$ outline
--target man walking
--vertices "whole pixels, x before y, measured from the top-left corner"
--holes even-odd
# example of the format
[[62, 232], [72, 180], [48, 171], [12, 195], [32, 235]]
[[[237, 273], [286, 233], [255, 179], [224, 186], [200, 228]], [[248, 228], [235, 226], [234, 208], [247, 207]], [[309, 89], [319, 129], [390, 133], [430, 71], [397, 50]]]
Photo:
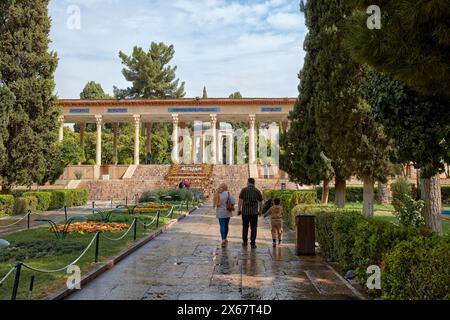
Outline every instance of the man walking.
[[243, 225], [243, 246], [248, 246], [248, 230], [250, 226], [251, 232], [251, 246], [254, 250], [256, 247], [256, 242], [258, 221], [258, 217], [262, 215], [262, 205], [263, 198], [261, 193], [255, 186], [255, 179], [249, 178], [247, 187], [241, 190], [239, 198], [239, 210], [238, 214], [242, 215]]

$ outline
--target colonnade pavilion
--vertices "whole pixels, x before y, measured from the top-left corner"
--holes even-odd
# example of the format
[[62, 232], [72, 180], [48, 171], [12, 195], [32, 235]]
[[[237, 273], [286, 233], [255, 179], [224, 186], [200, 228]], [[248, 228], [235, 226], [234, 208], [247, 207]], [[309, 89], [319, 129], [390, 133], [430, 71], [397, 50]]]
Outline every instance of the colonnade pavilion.
[[[289, 124], [288, 116], [294, 105], [295, 99], [289, 98], [220, 99], [197, 99], [137, 100], [60, 100], [59, 104], [64, 112], [60, 118], [60, 127], [59, 140], [63, 140], [63, 129], [65, 124], [78, 124], [80, 129], [80, 144], [83, 148], [86, 123], [96, 123], [96, 161], [94, 178], [98, 179], [101, 175], [102, 157], [101, 135], [103, 125], [107, 123], [112, 124], [113, 137], [112, 150], [113, 154], [117, 155], [117, 147], [118, 127], [119, 123], [133, 123], [135, 127], [134, 152], [134, 166], [140, 165], [140, 136], [144, 130], [146, 137], [146, 152], [151, 152], [151, 129], [153, 123], [173, 123], [172, 141], [174, 150], [172, 158], [176, 163], [184, 160], [179, 159], [180, 137], [182, 130], [189, 124], [196, 126], [200, 125], [201, 130], [192, 130], [192, 147], [193, 163], [198, 164], [206, 163], [234, 165], [234, 152], [229, 152], [224, 156], [224, 145], [234, 151], [233, 134], [227, 124], [239, 122], [244, 122], [249, 125], [247, 130], [249, 146], [247, 163], [251, 165], [256, 164], [257, 155], [256, 138], [256, 123], [268, 123], [277, 125], [278, 129], [287, 130]], [[207, 142], [214, 156], [209, 157], [205, 153]], [[205, 135], [205, 123], [210, 136]]]

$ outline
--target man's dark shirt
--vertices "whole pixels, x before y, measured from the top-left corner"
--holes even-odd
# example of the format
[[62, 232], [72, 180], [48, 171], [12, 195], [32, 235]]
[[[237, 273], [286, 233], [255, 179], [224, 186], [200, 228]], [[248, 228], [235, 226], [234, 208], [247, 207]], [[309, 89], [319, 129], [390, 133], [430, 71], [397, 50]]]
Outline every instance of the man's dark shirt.
[[245, 215], [258, 215], [259, 213], [259, 208], [258, 204], [263, 201], [263, 198], [261, 192], [255, 187], [251, 185], [241, 190], [239, 198], [243, 200], [242, 210], [242, 214]]

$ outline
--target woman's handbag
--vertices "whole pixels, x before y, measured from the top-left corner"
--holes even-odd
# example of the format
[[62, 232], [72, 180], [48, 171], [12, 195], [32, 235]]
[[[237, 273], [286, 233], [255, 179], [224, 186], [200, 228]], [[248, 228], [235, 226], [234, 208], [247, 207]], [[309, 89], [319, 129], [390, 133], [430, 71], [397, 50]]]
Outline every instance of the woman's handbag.
[[226, 204], [226, 209], [231, 212], [235, 211], [235, 206], [231, 201], [230, 197], [230, 193], [228, 191], [228, 196]]

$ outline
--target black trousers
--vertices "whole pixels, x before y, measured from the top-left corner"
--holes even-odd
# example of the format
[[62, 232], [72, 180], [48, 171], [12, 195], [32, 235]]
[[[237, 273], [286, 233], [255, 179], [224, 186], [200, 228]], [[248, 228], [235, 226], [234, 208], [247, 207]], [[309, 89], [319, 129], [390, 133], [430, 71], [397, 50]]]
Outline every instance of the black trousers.
[[251, 238], [251, 244], [256, 244], [257, 233], [258, 221], [258, 215], [244, 215], [242, 216], [243, 224], [243, 233], [242, 237], [244, 243], [248, 243], [248, 230], [250, 226], [251, 231], [251, 235], [250, 240]]

